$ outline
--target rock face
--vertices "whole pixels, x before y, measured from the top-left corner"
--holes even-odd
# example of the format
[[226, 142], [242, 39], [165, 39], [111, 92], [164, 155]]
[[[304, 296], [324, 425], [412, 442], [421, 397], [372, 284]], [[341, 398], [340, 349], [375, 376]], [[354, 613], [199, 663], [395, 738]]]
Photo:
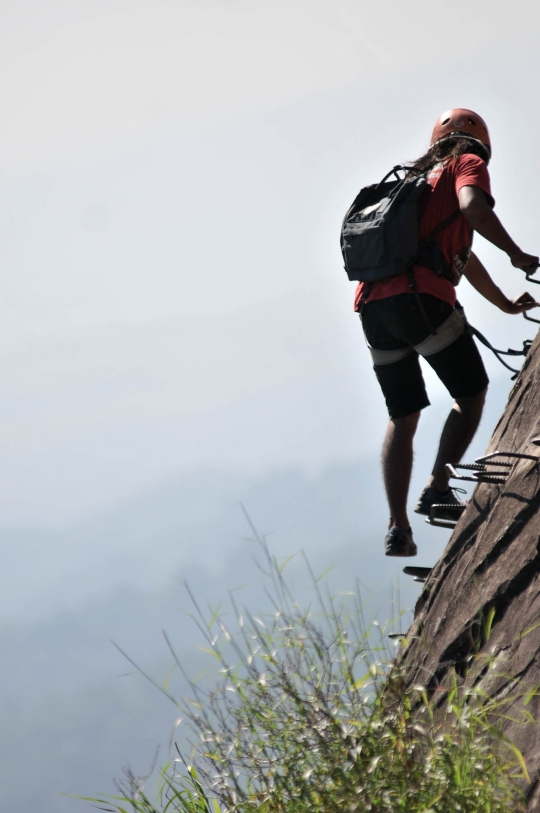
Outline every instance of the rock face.
[[[510, 691], [516, 691], [522, 696], [540, 686], [540, 448], [530, 441], [540, 435], [540, 339], [538, 335], [529, 352], [522, 370], [510, 394], [507, 406], [494, 432], [488, 451], [510, 451], [534, 455], [538, 460], [517, 460], [509, 470], [509, 477], [504, 485], [484, 484], [478, 485], [450, 540], [445, 552], [431, 573], [416, 606], [415, 619], [399, 658], [410, 680], [433, 689], [443, 685], [450, 671], [455, 671], [467, 685], [480, 685], [492, 696], [502, 697]], [[508, 722], [506, 731], [523, 752], [532, 781], [528, 793], [529, 811], [540, 811], [540, 698], [533, 697], [526, 707], [537, 723], [524, 725]], [[516, 698], [514, 711], [523, 700]], [[496, 668], [487, 670], [489, 660]]]

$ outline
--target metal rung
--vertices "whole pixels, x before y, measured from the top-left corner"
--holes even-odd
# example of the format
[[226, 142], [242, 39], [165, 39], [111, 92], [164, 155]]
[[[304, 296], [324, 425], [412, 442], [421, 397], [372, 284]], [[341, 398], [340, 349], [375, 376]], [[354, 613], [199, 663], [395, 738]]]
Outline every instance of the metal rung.
[[509, 476], [495, 476], [499, 473], [495, 472], [492, 476], [487, 471], [483, 472], [479, 472], [474, 476], [465, 476], [458, 473], [452, 464], [447, 463], [445, 467], [452, 478], [464, 481], [468, 481], [477, 483], [481, 482], [497, 484], [504, 484], [507, 480]]
[[451, 478], [467, 481], [478, 482], [477, 477], [475, 476], [468, 476], [462, 475], [457, 472], [455, 467], [451, 464], [447, 463], [445, 467]]
[[[515, 459], [527, 459], [537, 461], [539, 460], [538, 456], [514, 452], [510, 452], [496, 451], [485, 456], [477, 458], [475, 462], [480, 464], [485, 463], [491, 460], [496, 457], [500, 456], [505, 457], [509, 457]], [[511, 464], [506, 464], [503, 462], [498, 462], [494, 465], [513, 465]]]
[[[537, 319], [530, 316], [528, 316], [526, 312], [523, 312], [523, 316], [526, 320], [540, 324], [540, 320]], [[536, 280], [530, 280], [528, 281], [535, 282], [539, 282]]]
[[403, 572], [407, 575], [413, 576], [415, 580], [421, 582], [425, 582], [432, 570], [432, 568], [421, 567], [415, 566], [407, 566], [403, 568]]
[[[457, 468], [476, 471], [486, 471], [486, 467], [484, 463], [478, 462], [468, 464], [464, 464], [460, 463], [455, 466]], [[494, 465], [501, 467], [507, 468], [511, 468], [513, 465], [513, 463], [502, 461], [497, 461]]]
[[439, 504], [435, 503], [430, 506], [430, 518], [436, 519], [437, 509], [448, 510], [461, 513], [466, 509], [468, 503], [451, 503], [447, 504], [445, 503]]
[[428, 517], [425, 521], [432, 526], [450, 529], [454, 529], [457, 525], [457, 521], [447, 520]]
[[[453, 529], [456, 525], [460, 514], [464, 511], [467, 506], [464, 502], [461, 504], [433, 504], [430, 508], [430, 514], [425, 521], [432, 526]], [[457, 518], [439, 517], [437, 515], [438, 511], [447, 513], [448, 511], [459, 515], [455, 517]]]
[[494, 483], [501, 484], [506, 483], [508, 479], [508, 475], [504, 476], [503, 475], [499, 476], [500, 473], [496, 472], [492, 473], [485, 472], [487, 473], [478, 473], [475, 478], [476, 482]]

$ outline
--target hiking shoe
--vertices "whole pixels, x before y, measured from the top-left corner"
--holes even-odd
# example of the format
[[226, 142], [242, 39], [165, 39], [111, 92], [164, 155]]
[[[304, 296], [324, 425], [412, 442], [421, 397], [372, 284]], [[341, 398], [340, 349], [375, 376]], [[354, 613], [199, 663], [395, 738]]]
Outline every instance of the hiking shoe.
[[[446, 492], [442, 494], [438, 492], [432, 487], [426, 487], [423, 491], [414, 509], [415, 513], [421, 514], [429, 517], [432, 505], [437, 505], [437, 519], [457, 520], [461, 512], [466, 506], [468, 502], [457, 499], [456, 492], [467, 493], [462, 489], [454, 488], [456, 489], [449, 488]], [[443, 506], [448, 506], [447, 511]]]
[[411, 557], [417, 555], [417, 547], [413, 539], [411, 529], [405, 529], [399, 526], [393, 526], [388, 532], [385, 538], [385, 555], [397, 557]]

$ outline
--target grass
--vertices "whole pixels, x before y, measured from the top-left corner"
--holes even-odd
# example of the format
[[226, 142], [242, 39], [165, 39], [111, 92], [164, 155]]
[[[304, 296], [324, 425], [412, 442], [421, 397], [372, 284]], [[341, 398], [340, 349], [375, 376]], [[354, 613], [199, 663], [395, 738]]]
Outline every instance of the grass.
[[[285, 579], [284, 566], [270, 555], [264, 539], [256, 536], [262, 550], [265, 591], [273, 611], [260, 617], [231, 601], [234, 623], [226, 624], [222, 613], [202, 610], [193, 595], [194, 615], [208, 651], [219, 671], [210, 689], [190, 680], [191, 698], [181, 701], [174, 700], [167, 685], [159, 687], [182, 709], [184, 727], [189, 730], [188, 743], [161, 772], [158, 789], [152, 802], [146, 793], [144, 783], [128, 772], [117, 796], [90, 800], [102, 809], [122, 813], [298, 813], [476, 813], [515, 813], [526, 808], [518, 782], [529, 779], [520, 752], [502, 734], [503, 707], [478, 690], [464, 690], [456, 677], [432, 698], [422, 686], [409, 687], [388, 652], [384, 630], [364, 622], [360, 592], [333, 598], [314, 577], [312, 601], [307, 607], [298, 606]], [[183, 674], [184, 670], [169, 642], [171, 652]]]

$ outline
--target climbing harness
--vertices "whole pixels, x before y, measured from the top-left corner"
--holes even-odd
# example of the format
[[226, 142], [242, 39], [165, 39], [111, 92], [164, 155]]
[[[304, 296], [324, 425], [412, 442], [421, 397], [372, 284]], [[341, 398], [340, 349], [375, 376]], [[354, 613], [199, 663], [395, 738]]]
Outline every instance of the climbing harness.
[[[486, 347], [492, 351], [500, 363], [515, 374], [511, 378], [511, 380], [515, 380], [519, 374], [520, 370], [512, 367], [505, 361], [501, 357], [501, 355], [518, 356], [526, 356], [532, 344], [532, 340], [523, 340], [523, 347], [521, 350], [509, 349], [505, 351], [495, 348], [483, 334], [476, 328], [468, 323], [468, 328], [471, 335], [473, 335]], [[532, 321], [537, 321], [530, 318], [528, 319]]]
[[[515, 356], [526, 356], [532, 345], [532, 340], [528, 339], [523, 341], [523, 348], [519, 350], [509, 348], [505, 351], [495, 348], [483, 334], [476, 328], [468, 322], [462, 307], [459, 302], [456, 302], [456, 309], [460, 311], [466, 322], [466, 328], [470, 334], [476, 337], [480, 343], [492, 351], [499, 361], [504, 366], [515, 374], [510, 378], [514, 381], [521, 370], [512, 367], [501, 357], [502, 355]], [[530, 316], [523, 312], [523, 316], [525, 320], [540, 324], [540, 320]], [[540, 284], [540, 280], [531, 279], [530, 275], [526, 275], [527, 280], [536, 284]]]
[[[517, 356], [526, 356], [532, 345], [532, 340], [527, 339], [523, 341], [523, 348], [519, 350], [509, 348], [505, 351], [495, 348], [483, 334], [479, 330], [469, 323], [460, 302], [456, 302], [456, 309], [460, 311], [466, 323], [466, 329], [470, 335], [475, 336], [479, 342], [492, 351], [499, 361], [504, 366], [515, 374], [510, 378], [514, 381], [521, 370], [512, 367], [501, 357], [502, 355]], [[534, 319], [523, 312], [523, 316], [527, 321], [531, 321], [540, 324], [540, 320]], [[527, 280], [540, 284], [540, 280], [534, 280], [527, 275]]]

